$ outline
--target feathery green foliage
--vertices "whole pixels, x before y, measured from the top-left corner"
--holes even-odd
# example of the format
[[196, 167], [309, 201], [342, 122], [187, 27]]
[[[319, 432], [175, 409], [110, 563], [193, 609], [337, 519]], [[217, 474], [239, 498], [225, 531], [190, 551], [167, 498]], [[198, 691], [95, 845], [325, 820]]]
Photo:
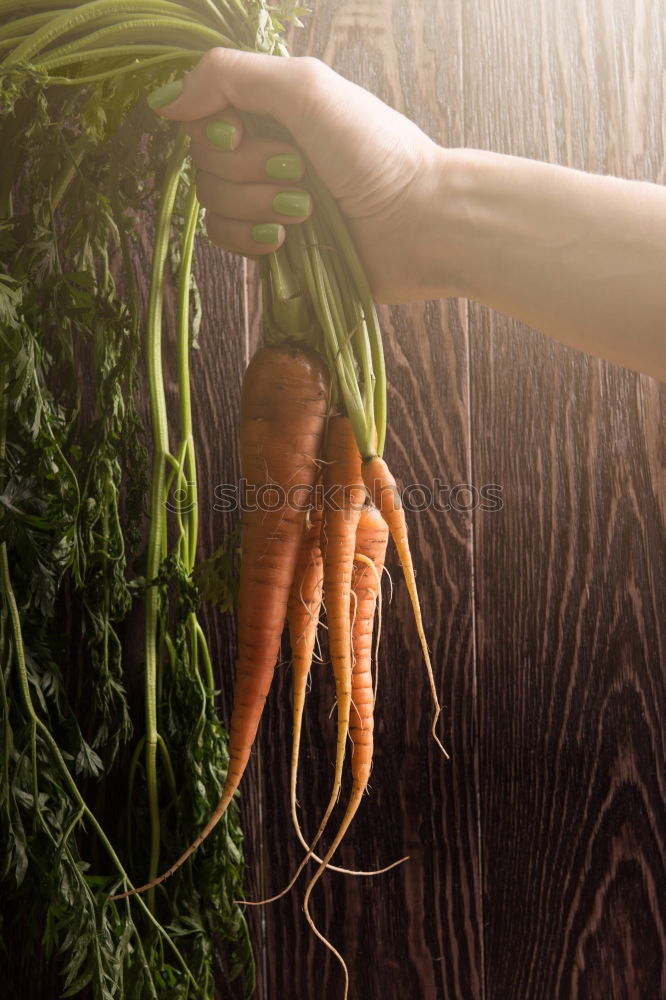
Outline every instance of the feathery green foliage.
[[[200, 305], [192, 268], [193, 246], [202, 221], [193, 191], [185, 135], [147, 110], [145, 93], [192, 68], [202, 52], [216, 44], [286, 56], [282, 31], [306, 11], [296, 0], [270, 5], [263, 0], [31, 0], [0, 0], [0, 138], [4, 155], [0, 186], [0, 835], [6, 850], [0, 863], [5, 915], [18, 915], [59, 963], [64, 997], [88, 987], [97, 1000], [213, 998], [216, 974], [243, 978], [246, 994], [253, 990], [253, 966], [246, 925], [234, 900], [242, 897], [243, 857], [237, 809], [232, 807], [188, 865], [155, 893], [109, 903], [109, 895], [156, 876], [161, 860], [176, 857], [204, 824], [218, 799], [227, 769], [226, 736], [216, 716], [213, 668], [199, 617], [200, 587], [225, 611], [234, 605], [236, 552], [232, 539], [199, 569], [195, 563], [198, 526], [195, 443], [192, 432], [188, 356], [197, 339]], [[325, 356], [364, 455], [383, 448], [386, 409], [382, 344], [367, 283], [334, 203], [310, 168], [304, 180], [314, 195], [315, 211], [307, 225], [291, 227], [284, 247], [261, 264], [267, 341], [300, 335]], [[172, 443], [166, 418], [162, 351], [164, 286], [176, 285], [180, 439]], [[127, 696], [136, 667], [126, 663], [119, 630], [139, 601], [144, 607], [143, 700]], [[137, 219], [156, 218], [150, 291], [145, 322], [133, 270]], [[105, 831], [86, 802], [128, 787], [120, 830]], [[139, 373], [145, 370], [151, 398], [150, 428], [143, 427], [135, 406]], [[245, 118], [248, 131], [287, 137], [274, 122]], [[77, 664], [85, 696], [73, 696], [71, 664]], [[218, 937], [227, 943], [224, 969], [214, 943]], [[77, 634], [59, 634], [64, 611]], [[148, 551], [140, 551], [147, 514]], [[173, 508], [171, 496], [187, 498]]]

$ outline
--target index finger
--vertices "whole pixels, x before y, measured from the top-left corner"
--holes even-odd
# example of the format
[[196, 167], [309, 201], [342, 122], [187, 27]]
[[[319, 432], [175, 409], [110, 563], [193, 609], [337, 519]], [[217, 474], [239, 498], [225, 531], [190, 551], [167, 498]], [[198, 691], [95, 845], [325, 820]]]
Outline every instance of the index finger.
[[307, 84], [308, 75], [315, 72], [313, 64], [318, 61], [307, 58], [287, 58], [217, 47], [206, 52], [191, 72], [185, 74], [179, 94], [177, 84], [164, 87], [164, 100], [160, 107], [158, 91], [152, 96], [151, 105], [162, 117], [188, 122], [212, 116], [232, 106], [241, 111], [270, 115], [290, 129], [297, 124], [310, 89]]

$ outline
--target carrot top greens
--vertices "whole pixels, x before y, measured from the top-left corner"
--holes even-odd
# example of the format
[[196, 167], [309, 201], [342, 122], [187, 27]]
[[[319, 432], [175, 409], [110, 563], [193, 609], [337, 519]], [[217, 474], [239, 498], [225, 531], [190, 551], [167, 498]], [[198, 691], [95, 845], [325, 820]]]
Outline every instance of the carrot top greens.
[[[164, 143], [174, 142], [139, 106], [102, 136], [92, 93], [47, 90], [39, 75], [13, 72], [3, 79], [2, 145], [15, 160], [2, 175], [4, 216], [0, 234], [0, 361], [2, 393], [0, 468], [1, 720], [0, 840], [3, 911], [7, 926], [19, 917], [59, 964], [62, 993], [74, 994], [88, 984], [97, 998], [159, 996], [212, 996], [215, 961], [213, 933], [223, 934], [231, 953], [230, 971], [242, 973], [249, 993], [253, 982], [252, 959], [244, 919], [235, 904], [243, 883], [242, 840], [235, 812], [218, 832], [214, 847], [152, 912], [141, 902], [134, 908], [107, 903], [109, 891], [131, 871], [147, 867], [151, 796], [142, 705], [125, 692], [133, 673], [123, 659], [118, 629], [137, 600], [154, 593], [161, 693], [159, 707], [161, 759], [153, 788], [161, 810], [169, 810], [170, 822], [159, 826], [164, 850], [186, 837], [211, 807], [227, 764], [226, 737], [215, 715], [207, 650], [196, 615], [198, 599], [189, 577], [195, 538], [181, 535], [157, 568], [155, 585], [147, 588], [145, 573], [131, 580], [133, 562], [139, 559], [146, 488], [146, 436], [133, 405], [141, 354], [140, 310], [131, 263], [136, 216], [149, 210]], [[131, 819], [131, 839], [102, 829], [90, 808], [100, 789], [115, 788], [119, 800], [125, 787]], [[181, 355], [197, 324], [194, 307], [179, 339]], [[72, 660], [77, 662], [82, 694], [71, 698]], [[122, 293], [111, 270], [113, 254], [122, 260]], [[65, 607], [75, 635], [62, 634], [61, 612]], [[141, 150], [136, 141], [150, 127], [155, 133]], [[182, 193], [177, 208], [184, 213], [188, 202]], [[171, 240], [169, 258], [179, 248]]]
[[[192, 67], [205, 50], [217, 45], [287, 55], [281, 31], [305, 10], [292, 0], [270, 6], [263, 0], [31, 0], [0, 0], [0, 130], [4, 163], [0, 179], [0, 732], [0, 823], [5, 850], [0, 869], [5, 905], [23, 914], [63, 972], [63, 997], [90, 986], [95, 998], [213, 996], [216, 933], [230, 946], [229, 976], [242, 974], [248, 994], [253, 988], [253, 966], [245, 921], [234, 900], [242, 896], [242, 839], [234, 807], [167, 896], [110, 903], [113, 890], [132, 887], [128, 871], [150, 878], [211, 812], [224, 781], [227, 765], [226, 735], [216, 717], [213, 667], [197, 612], [197, 472], [190, 397], [189, 352], [195, 344], [200, 311], [192, 267], [200, 219], [183, 132], [148, 111], [144, 95]], [[285, 246], [262, 262], [266, 341], [304, 340], [324, 356], [334, 377], [334, 401], [347, 412], [363, 455], [383, 450], [386, 418], [384, 364], [374, 305], [358, 259], [334, 202], [312, 171], [307, 172], [316, 210], [306, 225], [291, 228]], [[131, 836], [120, 847], [100, 825], [89, 805], [109, 777], [128, 782], [127, 807]], [[137, 706], [126, 694], [129, 677], [118, 630], [138, 599], [144, 605], [143, 702]], [[146, 321], [132, 266], [137, 222], [149, 211], [156, 221]], [[165, 373], [162, 353], [164, 291], [175, 269], [177, 371]], [[176, 440], [169, 433], [164, 390], [166, 373], [177, 378], [180, 402]], [[150, 428], [144, 429], [135, 406], [139, 370], [144, 364], [150, 393]], [[83, 670], [84, 696], [71, 697], [62, 668], [74, 659]], [[232, 551], [217, 559], [228, 575], [217, 590], [232, 594]], [[274, 122], [247, 118], [249, 131], [285, 135]], [[65, 607], [78, 635], [57, 632]], [[141, 551], [147, 507], [147, 551]]]

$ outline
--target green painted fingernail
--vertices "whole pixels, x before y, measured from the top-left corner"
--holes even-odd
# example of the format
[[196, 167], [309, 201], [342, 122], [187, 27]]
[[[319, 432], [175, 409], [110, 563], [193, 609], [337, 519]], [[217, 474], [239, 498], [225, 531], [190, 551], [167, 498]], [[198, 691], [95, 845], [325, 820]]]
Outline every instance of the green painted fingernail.
[[235, 126], [225, 121], [218, 121], [207, 124], [205, 131], [206, 135], [210, 142], [219, 149], [226, 151], [231, 151], [234, 147], [234, 143], [236, 132]]
[[268, 223], [264, 224], [258, 224], [252, 227], [251, 232], [252, 239], [259, 244], [271, 245], [279, 243], [282, 233], [283, 226], [275, 223]]
[[181, 95], [183, 88], [183, 80], [175, 80], [156, 89], [149, 94], [146, 101], [152, 110], [158, 110], [175, 101]]
[[303, 162], [301, 156], [297, 154], [285, 153], [287, 154], [278, 154], [271, 157], [266, 161], [265, 170], [267, 176], [276, 179], [299, 179], [303, 171]]
[[286, 192], [281, 192], [273, 198], [272, 205], [274, 211], [278, 214], [296, 217], [304, 217], [309, 213], [311, 202], [310, 196], [307, 192], [297, 191], [288, 191]]

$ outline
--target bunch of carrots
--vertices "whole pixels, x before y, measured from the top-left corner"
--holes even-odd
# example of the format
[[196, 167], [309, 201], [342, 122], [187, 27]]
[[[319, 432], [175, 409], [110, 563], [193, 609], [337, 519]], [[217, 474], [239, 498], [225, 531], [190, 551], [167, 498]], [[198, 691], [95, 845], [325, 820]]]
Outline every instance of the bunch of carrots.
[[[266, 346], [255, 355], [245, 374], [241, 407], [241, 472], [250, 489], [271, 490], [277, 502], [246, 505], [243, 527], [236, 682], [230, 729], [228, 773], [219, 803], [195, 842], [157, 879], [160, 843], [157, 783], [159, 641], [156, 579], [167, 552], [164, 504], [169, 463], [179, 489], [186, 481], [197, 496], [187, 362], [190, 270], [199, 215], [193, 185], [187, 185], [179, 287], [179, 367], [183, 444], [171, 454], [162, 372], [162, 306], [170, 232], [175, 222], [176, 195], [188, 176], [186, 135], [179, 134], [168, 164], [157, 217], [146, 338], [153, 435], [153, 464], [145, 626], [147, 731], [145, 740], [151, 827], [150, 882], [124, 896], [152, 889], [182, 865], [223, 816], [242, 780], [272, 680], [286, 621], [290, 631], [294, 669], [291, 805], [298, 835], [318, 867], [305, 894], [306, 915], [312, 888], [325, 870], [358, 809], [372, 767], [375, 688], [372, 675], [373, 640], [388, 533], [393, 538], [408, 589], [434, 701], [433, 736], [440, 711], [422, 622], [404, 516], [397, 485], [382, 456], [386, 431], [386, 383], [381, 335], [367, 279], [336, 204], [311, 167], [302, 180], [313, 197], [314, 213], [303, 225], [290, 227], [285, 243], [261, 262]], [[295, 17], [290, 2], [278, 7], [267, 0], [64, 0], [34, 0], [29, 4], [0, 0], [0, 73], [33, 76], [45, 87], [77, 88], [94, 103], [105, 136], [150, 89], [181, 74], [214, 45], [286, 55], [280, 18]], [[296, 779], [303, 706], [321, 612], [325, 612], [337, 707], [336, 762], [331, 794], [313, 842], [307, 845], [296, 819]], [[348, 739], [350, 743], [352, 787], [344, 818], [321, 860], [314, 852], [331, 816], [340, 791]], [[183, 564], [190, 573], [196, 550], [196, 516], [179, 524]], [[293, 141], [275, 121], [242, 115], [247, 132]], [[78, 168], [76, 146], [57, 191], [64, 192]], [[192, 621], [193, 644], [200, 642], [196, 622]]]
[[[326, 364], [313, 349], [292, 343], [260, 348], [245, 372], [241, 400], [241, 471], [249, 491], [265, 501], [246, 504], [242, 525], [242, 550], [238, 616], [238, 656], [229, 743], [229, 769], [220, 801], [203, 830], [175, 863], [158, 878], [122, 896], [150, 890], [177, 870], [205, 839], [223, 815], [237, 790], [250, 756], [279, 655], [284, 626], [288, 624], [293, 664], [293, 730], [290, 792], [292, 821], [307, 852], [288, 890], [311, 856], [320, 863], [305, 892], [304, 909], [312, 929], [340, 960], [345, 972], [345, 998], [349, 981], [343, 958], [317, 929], [308, 911], [312, 889], [330, 862], [357, 811], [369, 781], [373, 755], [373, 721], [376, 692], [372, 669], [375, 627], [389, 533], [393, 537], [410, 594], [435, 701], [434, 734], [439, 708], [422, 624], [404, 513], [396, 483], [383, 458], [375, 452], [362, 457], [350, 418], [331, 412], [331, 378]], [[296, 813], [296, 790], [302, 717], [320, 616], [324, 608], [337, 706], [337, 730], [335, 772], [329, 801], [314, 840], [308, 845], [300, 830]], [[351, 792], [341, 823], [322, 859], [313, 854], [339, 797], [348, 739], [351, 745]]]

